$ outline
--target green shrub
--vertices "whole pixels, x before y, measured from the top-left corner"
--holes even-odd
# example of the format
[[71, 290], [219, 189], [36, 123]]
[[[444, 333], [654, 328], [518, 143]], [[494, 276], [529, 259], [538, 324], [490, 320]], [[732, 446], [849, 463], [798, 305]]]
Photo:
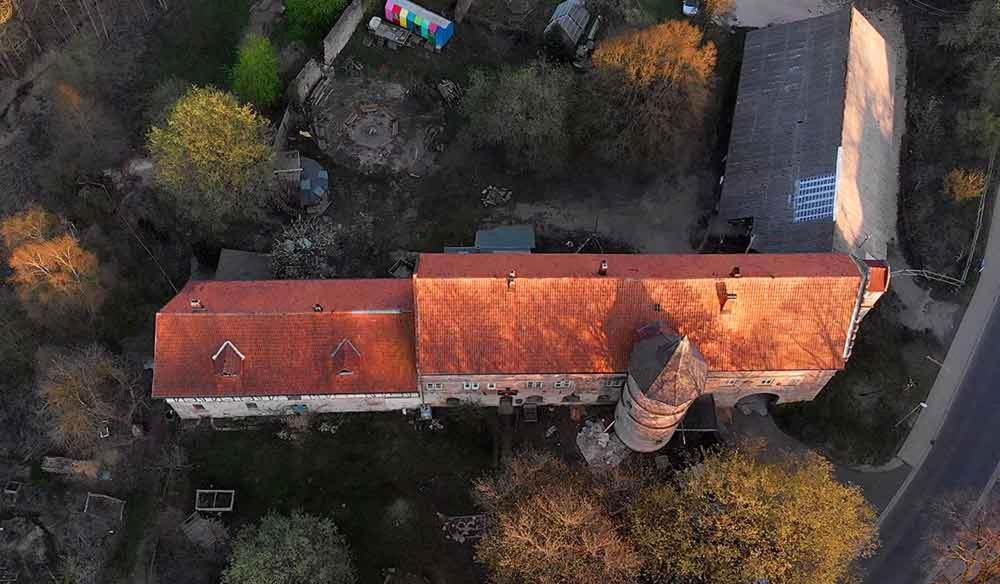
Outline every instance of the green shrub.
[[570, 146], [567, 119], [569, 112], [569, 97], [574, 81], [573, 71], [563, 66], [537, 61], [521, 67], [504, 66], [494, 73], [478, 70], [471, 71], [469, 84], [462, 106], [463, 113], [469, 120], [473, 141], [477, 146], [496, 147], [502, 151], [507, 168], [514, 171], [547, 172], [562, 170], [568, 160]]
[[317, 42], [323, 38], [334, 24], [347, 5], [347, 0], [286, 0], [286, 11], [291, 33], [296, 37], [308, 43]]
[[279, 66], [277, 53], [268, 38], [253, 34], [239, 48], [238, 61], [232, 73], [232, 90], [242, 99], [253, 104], [259, 108], [267, 108], [275, 104], [280, 97], [282, 88], [278, 70]]

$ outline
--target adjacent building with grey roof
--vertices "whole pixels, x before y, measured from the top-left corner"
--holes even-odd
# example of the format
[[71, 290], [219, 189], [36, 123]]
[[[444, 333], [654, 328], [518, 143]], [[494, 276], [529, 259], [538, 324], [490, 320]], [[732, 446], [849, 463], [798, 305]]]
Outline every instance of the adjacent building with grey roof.
[[720, 218], [732, 222], [748, 221], [752, 226], [752, 248], [764, 252], [804, 252], [839, 251], [869, 258], [885, 259], [887, 244], [895, 238], [896, 209], [895, 192], [898, 146], [894, 140], [895, 58], [893, 49], [861, 13], [850, 7], [828, 15], [748, 32], [728, 154], [726, 174], [720, 205]]

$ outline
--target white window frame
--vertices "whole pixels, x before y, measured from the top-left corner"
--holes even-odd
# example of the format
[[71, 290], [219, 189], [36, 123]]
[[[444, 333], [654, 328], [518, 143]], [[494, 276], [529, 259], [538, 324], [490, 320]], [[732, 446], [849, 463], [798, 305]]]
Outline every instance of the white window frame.
[[554, 383], [553, 387], [556, 389], [567, 389], [573, 387], [573, 382], [570, 380], [559, 380]]
[[775, 379], [773, 378], [766, 378], [760, 380], [759, 383], [762, 386], [769, 386], [774, 385]]
[[544, 382], [540, 381], [526, 381], [526, 389], [537, 389], [539, 390], [544, 389]]
[[496, 390], [497, 388], [497, 384], [495, 383], [488, 383], [487, 385], [487, 389], [490, 390]]
[[624, 379], [620, 378], [607, 378], [604, 383], [604, 387], [609, 388], [616, 388], [620, 387], [624, 385]]
[[463, 389], [469, 391], [474, 391], [479, 390], [480, 386], [479, 382], [463, 382]]
[[426, 382], [425, 385], [425, 389], [430, 390], [443, 390], [444, 384], [440, 382]]

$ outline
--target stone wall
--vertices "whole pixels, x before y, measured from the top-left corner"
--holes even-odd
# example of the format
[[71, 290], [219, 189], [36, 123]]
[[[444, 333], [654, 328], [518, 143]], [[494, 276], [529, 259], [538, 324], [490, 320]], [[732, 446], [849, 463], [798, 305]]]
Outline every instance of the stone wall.
[[648, 398], [639, 388], [634, 378], [630, 375], [615, 412], [615, 432], [626, 446], [637, 452], [653, 452], [667, 444], [693, 402], [693, 400], [676, 405], [669, 404]]
[[294, 103], [299, 107], [304, 106], [314, 88], [324, 76], [324, 72], [318, 62], [313, 59], [309, 59], [295, 78], [289, 88], [290, 96]]
[[324, 61], [326, 65], [330, 65], [346, 45], [362, 20], [364, 15], [364, 8], [361, 0], [353, 0], [341, 15], [324, 40]]

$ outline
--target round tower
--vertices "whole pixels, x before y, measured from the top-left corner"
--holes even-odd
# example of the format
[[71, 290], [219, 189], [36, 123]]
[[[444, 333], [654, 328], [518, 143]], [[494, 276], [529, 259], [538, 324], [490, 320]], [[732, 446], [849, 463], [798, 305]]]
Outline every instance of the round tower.
[[616, 407], [615, 418], [615, 431], [625, 445], [636, 452], [651, 452], [659, 449], [667, 443], [694, 400], [704, 392], [708, 368], [705, 360], [696, 344], [657, 323], [640, 329], [640, 339], [633, 348], [630, 358], [627, 384]]

